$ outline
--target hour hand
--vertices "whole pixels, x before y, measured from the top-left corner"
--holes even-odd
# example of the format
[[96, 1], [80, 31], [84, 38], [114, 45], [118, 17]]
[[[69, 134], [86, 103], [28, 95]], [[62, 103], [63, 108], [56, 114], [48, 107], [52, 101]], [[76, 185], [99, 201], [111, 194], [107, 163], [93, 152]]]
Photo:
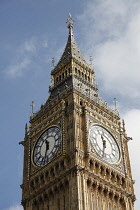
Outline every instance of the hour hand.
[[104, 154], [106, 146], [106, 139], [105, 141], [102, 135], [101, 136], [103, 144], [103, 157], [104, 155]]
[[47, 152], [49, 149], [49, 141], [46, 140], [45, 143], [46, 143], [46, 147], [45, 158], [47, 154]]
[[103, 144], [103, 148], [106, 148], [106, 139], [105, 141], [102, 135], [101, 136]]
[[46, 150], [49, 150], [49, 141], [46, 140], [45, 144], [46, 142]]

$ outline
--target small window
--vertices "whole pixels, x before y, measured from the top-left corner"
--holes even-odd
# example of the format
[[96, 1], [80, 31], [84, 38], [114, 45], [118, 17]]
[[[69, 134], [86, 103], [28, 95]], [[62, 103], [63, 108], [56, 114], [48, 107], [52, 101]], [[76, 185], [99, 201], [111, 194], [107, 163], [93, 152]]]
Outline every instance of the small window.
[[38, 179], [37, 177], [35, 181], [37, 184], [39, 180]]
[[68, 101], [66, 101], [66, 106], [68, 106]]
[[94, 168], [94, 166], [92, 160], [90, 160], [90, 169], [93, 170]]
[[60, 210], [60, 200], [59, 197], [57, 203], [58, 201], [58, 210]]
[[68, 76], [68, 72], [67, 69], [65, 73], [66, 75], [67, 76]]
[[81, 75], [80, 70], [78, 70], [79, 77]]
[[62, 79], [64, 79], [64, 72], [62, 75]]

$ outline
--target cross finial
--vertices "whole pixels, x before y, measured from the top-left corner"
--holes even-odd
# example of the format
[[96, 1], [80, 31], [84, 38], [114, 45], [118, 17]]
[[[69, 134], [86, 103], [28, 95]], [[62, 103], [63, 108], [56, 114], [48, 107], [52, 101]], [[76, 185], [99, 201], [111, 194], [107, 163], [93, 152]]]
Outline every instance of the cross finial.
[[92, 65], [93, 58], [92, 57], [91, 55], [89, 60], [91, 63], [90, 64]]
[[35, 105], [33, 100], [31, 105], [30, 103], [30, 105], [32, 108], [32, 115], [33, 113], [33, 109]]
[[54, 58], [52, 58], [52, 66], [54, 66], [54, 62], [55, 62]]
[[52, 60], [52, 68], [51, 66], [52, 70], [54, 69], [54, 65], [55, 61], [53, 57]]
[[70, 30], [71, 29], [75, 26], [73, 25], [74, 21], [72, 18], [72, 16], [69, 12], [69, 18], [68, 18], [66, 23], [69, 25], [67, 26]]
[[115, 107], [115, 111], [117, 107], [117, 102], [119, 102], [115, 99], [117, 98], [115, 97], [113, 102]]

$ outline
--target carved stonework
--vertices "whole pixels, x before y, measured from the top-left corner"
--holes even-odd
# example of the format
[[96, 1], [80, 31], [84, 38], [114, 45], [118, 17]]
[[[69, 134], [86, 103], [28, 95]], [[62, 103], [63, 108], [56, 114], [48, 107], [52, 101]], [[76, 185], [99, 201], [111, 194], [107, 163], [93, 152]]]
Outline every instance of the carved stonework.
[[105, 210], [109, 209], [120, 210], [133, 210], [135, 198], [133, 186], [134, 182], [132, 179], [127, 142], [132, 138], [127, 137], [124, 121], [121, 123], [118, 111], [111, 108], [99, 95], [94, 72], [92, 65], [87, 64], [76, 44], [73, 33], [74, 22], [70, 14], [67, 21], [69, 31], [67, 44], [60, 60], [56, 66], [53, 65], [51, 75], [53, 82], [49, 89], [50, 95], [45, 103], [38, 112], [32, 114], [30, 121], [30, 126], [25, 128], [25, 138], [21, 143], [24, 147], [24, 162], [22, 192], [22, 203], [24, 210], [94, 210], [100, 209]]

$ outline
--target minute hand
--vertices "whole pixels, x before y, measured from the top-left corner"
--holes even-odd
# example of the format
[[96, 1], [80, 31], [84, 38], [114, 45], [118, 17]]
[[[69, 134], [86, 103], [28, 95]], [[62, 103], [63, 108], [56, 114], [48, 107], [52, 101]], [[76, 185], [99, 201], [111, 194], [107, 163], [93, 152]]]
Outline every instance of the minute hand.
[[103, 144], [103, 155], [104, 157], [104, 153], [106, 146], [106, 139], [105, 141], [102, 135], [101, 136]]

